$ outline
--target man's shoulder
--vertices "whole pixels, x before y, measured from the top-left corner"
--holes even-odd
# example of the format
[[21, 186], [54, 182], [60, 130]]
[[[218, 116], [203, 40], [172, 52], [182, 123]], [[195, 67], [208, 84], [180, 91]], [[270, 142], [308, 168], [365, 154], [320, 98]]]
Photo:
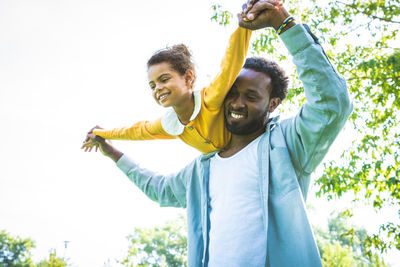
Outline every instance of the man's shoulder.
[[278, 116], [273, 118], [273, 119], [268, 125], [270, 133], [270, 145], [272, 148], [277, 147], [285, 147], [287, 143], [286, 137], [286, 133], [288, 128], [293, 125], [293, 122], [295, 118], [295, 116], [288, 117], [282, 118]]

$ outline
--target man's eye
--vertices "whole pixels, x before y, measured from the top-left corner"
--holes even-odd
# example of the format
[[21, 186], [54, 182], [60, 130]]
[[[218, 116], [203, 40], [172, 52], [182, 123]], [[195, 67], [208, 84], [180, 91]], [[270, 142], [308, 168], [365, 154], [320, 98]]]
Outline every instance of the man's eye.
[[247, 99], [250, 101], [255, 101], [258, 99], [256, 97], [252, 96], [247, 96]]
[[170, 79], [168, 78], [164, 78], [166, 79], [162, 79], [161, 82], [165, 83], [166, 82]]
[[227, 96], [231, 97], [235, 95], [236, 95], [236, 94], [235, 90], [230, 90], [227, 95]]
[[154, 90], [155, 89], [155, 85], [150, 85], [151, 90]]

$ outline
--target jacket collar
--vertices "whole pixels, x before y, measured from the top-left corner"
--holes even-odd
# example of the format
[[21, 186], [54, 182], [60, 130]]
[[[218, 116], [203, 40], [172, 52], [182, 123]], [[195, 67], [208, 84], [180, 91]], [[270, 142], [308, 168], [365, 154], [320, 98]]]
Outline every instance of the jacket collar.
[[269, 130], [272, 131], [273, 128], [279, 123], [280, 115], [278, 115], [270, 119], [266, 126], [267, 129], [269, 126]]
[[[180, 122], [178, 117], [176, 113], [172, 107], [171, 106], [162, 118], [161, 121], [162, 128], [169, 134], [175, 136], [181, 135], [183, 133], [185, 126]], [[190, 121], [194, 120], [200, 111], [201, 107], [201, 91], [195, 91], [194, 94], [194, 108]]]

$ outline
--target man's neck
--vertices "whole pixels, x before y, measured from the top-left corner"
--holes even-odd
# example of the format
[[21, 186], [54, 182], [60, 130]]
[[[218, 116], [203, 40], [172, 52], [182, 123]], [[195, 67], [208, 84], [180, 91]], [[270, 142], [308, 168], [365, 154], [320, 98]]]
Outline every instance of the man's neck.
[[235, 154], [240, 151], [250, 143], [266, 131], [264, 126], [263, 128], [256, 132], [248, 135], [238, 135], [232, 134], [231, 141], [223, 151], [219, 152], [219, 156], [223, 158], [231, 157]]

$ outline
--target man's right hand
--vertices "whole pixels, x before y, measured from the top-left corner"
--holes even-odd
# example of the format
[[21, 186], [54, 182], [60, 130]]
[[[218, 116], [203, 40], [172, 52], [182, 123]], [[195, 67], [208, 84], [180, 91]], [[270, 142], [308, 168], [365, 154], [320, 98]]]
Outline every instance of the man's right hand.
[[272, 27], [277, 30], [284, 20], [290, 16], [290, 15], [283, 6], [281, 1], [271, 0], [262, 0], [254, 1], [256, 0], [251, 0], [246, 4], [242, 6], [243, 12], [238, 15], [239, 22], [239, 26], [248, 29], [255, 30], [268, 27]]

